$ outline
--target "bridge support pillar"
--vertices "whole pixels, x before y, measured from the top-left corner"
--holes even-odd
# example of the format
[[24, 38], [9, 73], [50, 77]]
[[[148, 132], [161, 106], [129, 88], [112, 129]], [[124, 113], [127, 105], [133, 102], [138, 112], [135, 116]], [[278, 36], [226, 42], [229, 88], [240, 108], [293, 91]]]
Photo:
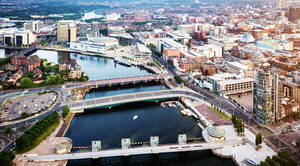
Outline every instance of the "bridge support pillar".
[[151, 147], [154, 147], [159, 145], [159, 137], [157, 136], [151, 136], [150, 139], [150, 143]]
[[130, 142], [130, 138], [123, 138], [122, 140], [121, 138], [121, 143], [122, 149], [128, 149], [130, 147], [131, 143]]
[[91, 161], [92, 165], [100, 165], [101, 159], [102, 158], [91, 158]]
[[179, 135], [178, 136], [178, 144], [181, 145], [186, 144], [186, 137], [187, 139], [186, 134], [181, 134]]
[[100, 151], [101, 149], [101, 141], [99, 140], [97, 141], [92, 141], [92, 152]]
[[152, 156], [153, 159], [155, 160], [159, 160], [159, 153], [153, 153]]

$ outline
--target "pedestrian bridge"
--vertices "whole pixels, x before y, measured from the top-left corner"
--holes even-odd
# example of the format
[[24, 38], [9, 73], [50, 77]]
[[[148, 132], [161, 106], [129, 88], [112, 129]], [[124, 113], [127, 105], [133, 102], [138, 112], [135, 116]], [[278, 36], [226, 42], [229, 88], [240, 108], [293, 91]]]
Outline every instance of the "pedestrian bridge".
[[185, 97], [197, 99], [203, 99], [203, 96], [193, 91], [182, 89], [174, 89], [172, 90], [165, 90], [153, 91], [136, 93], [126, 94], [119, 95], [92, 99], [75, 101], [68, 102], [64, 103], [69, 107], [71, 111], [79, 111], [81, 110], [94, 108], [109, 107], [116, 105], [134, 102], [147, 101], [175, 98], [181, 97]]
[[67, 160], [82, 159], [86, 159], [90, 158], [94, 159], [107, 157], [122, 156], [140, 155], [147, 154], [156, 154], [165, 153], [180, 152], [197, 151], [202, 150], [217, 149], [222, 148], [228, 146], [234, 146], [240, 144], [244, 143], [243, 142], [242, 140], [227, 140], [229, 141], [219, 142], [199, 143], [181, 144], [177, 144], [163, 145], [143, 147], [125, 148], [114, 149], [106, 150], [83, 152], [72, 153], [62, 154], [37, 155], [24, 155], [21, 160], [26, 161], [52, 161]]

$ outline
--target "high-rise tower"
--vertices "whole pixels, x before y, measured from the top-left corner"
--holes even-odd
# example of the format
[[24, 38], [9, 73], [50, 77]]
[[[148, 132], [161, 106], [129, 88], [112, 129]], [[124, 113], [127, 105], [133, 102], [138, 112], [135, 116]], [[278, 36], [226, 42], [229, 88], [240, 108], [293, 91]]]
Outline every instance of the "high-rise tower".
[[259, 69], [255, 71], [255, 77], [253, 93], [253, 109], [257, 121], [264, 124], [270, 124], [276, 122], [276, 120], [280, 117], [278, 113], [279, 107], [279, 94], [278, 90], [279, 82], [278, 75], [274, 73], [271, 73], [270, 70], [266, 69]]

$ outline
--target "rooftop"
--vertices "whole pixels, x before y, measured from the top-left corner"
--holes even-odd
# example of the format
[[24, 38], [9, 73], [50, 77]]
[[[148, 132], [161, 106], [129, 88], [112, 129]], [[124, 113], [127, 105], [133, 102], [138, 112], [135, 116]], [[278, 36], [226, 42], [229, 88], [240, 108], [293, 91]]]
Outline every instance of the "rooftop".
[[219, 127], [213, 126], [209, 126], [207, 129], [207, 133], [208, 135], [216, 138], [220, 138], [225, 136], [225, 130]]

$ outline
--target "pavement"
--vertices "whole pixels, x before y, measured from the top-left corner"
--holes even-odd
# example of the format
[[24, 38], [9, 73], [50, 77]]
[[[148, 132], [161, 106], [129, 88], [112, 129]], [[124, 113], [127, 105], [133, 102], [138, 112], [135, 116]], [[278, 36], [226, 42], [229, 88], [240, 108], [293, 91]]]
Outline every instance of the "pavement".
[[239, 146], [226, 147], [214, 150], [214, 152], [221, 155], [222, 156], [232, 156], [233, 160], [234, 160], [240, 165], [244, 165], [246, 166], [245, 161], [247, 159], [249, 159], [259, 164], [260, 162], [265, 160], [267, 156], [273, 156], [277, 153], [276, 152], [270, 148], [267, 144], [263, 142], [261, 145], [261, 149], [260, 150], [256, 150], [255, 139], [255, 135], [250, 131], [246, 128], [245, 129], [244, 136], [238, 136], [233, 126], [234, 125], [226, 125], [222, 126], [218, 126], [225, 130], [226, 140], [229, 139], [229, 140], [234, 139], [242, 139], [246, 140], [246, 144], [237, 145]]

